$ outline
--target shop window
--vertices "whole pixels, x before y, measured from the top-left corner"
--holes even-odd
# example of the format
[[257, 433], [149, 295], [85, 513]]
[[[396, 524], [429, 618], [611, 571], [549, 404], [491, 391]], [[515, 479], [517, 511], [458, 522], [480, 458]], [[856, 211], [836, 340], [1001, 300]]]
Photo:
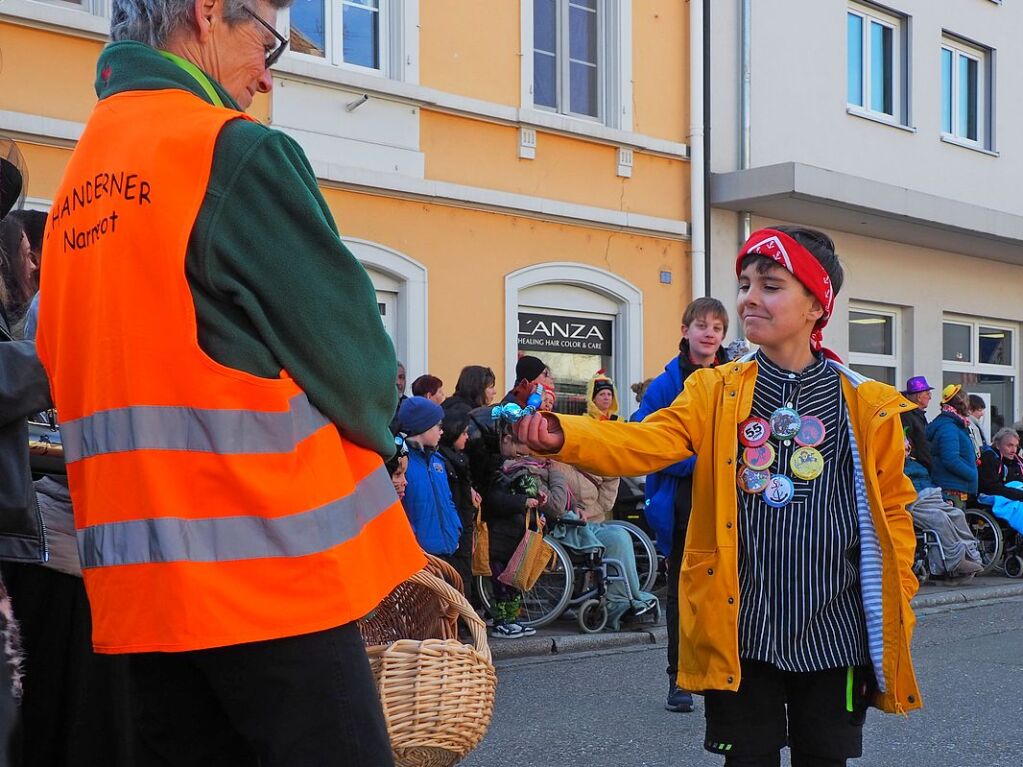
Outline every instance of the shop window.
[[894, 385], [900, 380], [898, 358], [898, 334], [899, 314], [897, 310], [887, 310], [870, 307], [851, 307], [849, 311], [848, 332], [849, 330], [850, 367], [866, 377]]
[[505, 277], [505, 387], [512, 387], [517, 359], [524, 354], [539, 357], [549, 368], [555, 381], [557, 396], [556, 411], [567, 413], [585, 412], [587, 383], [601, 369], [614, 380], [618, 393], [620, 418], [626, 419], [636, 405], [629, 386], [644, 379], [642, 291], [610, 271], [578, 263], [552, 261], [523, 268], [509, 274]]
[[585, 316], [557, 313], [542, 309], [532, 310], [528, 307], [520, 307], [518, 318], [518, 355], [532, 355], [543, 359], [556, 383], [556, 412], [568, 414], [581, 414], [586, 412], [586, 393], [589, 380], [601, 369], [610, 373], [614, 368], [614, 316]]
[[968, 393], [980, 395], [990, 403], [987, 415], [992, 431], [1015, 422], [1016, 388], [1019, 371], [1014, 348], [1017, 329], [1006, 325], [965, 318], [949, 318], [943, 322], [943, 386], [952, 383], [961, 384]]
[[945, 321], [943, 325], [943, 361], [967, 363], [972, 362], [972, 327], [967, 324]]

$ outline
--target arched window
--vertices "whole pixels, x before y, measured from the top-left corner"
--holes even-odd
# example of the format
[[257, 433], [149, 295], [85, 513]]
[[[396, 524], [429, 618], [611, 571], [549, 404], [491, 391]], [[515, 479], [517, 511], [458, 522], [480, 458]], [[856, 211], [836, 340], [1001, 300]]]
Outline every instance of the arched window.
[[585, 407], [585, 383], [602, 367], [617, 383], [622, 418], [634, 409], [634, 401], [629, 392], [629, 386], [643, 378], [643, 293], [631, 283], [608, 271], [579, 263], [555, 262], [523, 268], [506, 276], [505, 295], [506, 318], [505, 376], [508, 387], [513, 386], [516, 361], [521, 354], [533, 354], [548, 364], [558, 384], [559, 395], [558, 408], [563, 412], [578, 412]]
[[428, 347], [427, 268], [411, 258], [380, 244], [356, 238], [343, 237], [344, 242], [368, 272], [376, 291], [383, 322], [393, 341], [398, 359], [405, 364], [409, 381], [427, 371]]

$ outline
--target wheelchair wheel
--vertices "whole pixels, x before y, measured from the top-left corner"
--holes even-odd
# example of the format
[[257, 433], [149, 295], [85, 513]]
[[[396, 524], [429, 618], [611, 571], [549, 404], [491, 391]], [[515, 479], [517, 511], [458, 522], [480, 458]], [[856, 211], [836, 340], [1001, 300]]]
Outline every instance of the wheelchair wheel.
[[578, 609], [577, 622], [581, 631], [585, 633], [598, 633], [605, 628], [609, 617], [606, 602], [601, 599], [591, 599], [582, 603]]
[[633, 540], [637, 569], [641, 590], [651, 592], [658, 577], [659, 567], [658, 555], [654, 544], [650, 537], [638, 526], [625, 520], [609, 520], [603, 524], [621, 527], [628, 531]]
[[[530, 591], [521, 593], [522, 605], [518, 621], [521, 625], [536, 628], [547, 625], [560, 617], [567, 607], [571, 599], [574, 586], [574, 571], [568, 553], [558, 541], [546, 536], [545, 541], [553, 548], [555, 555], [553, 562], [547, 568]], [[475, 581], [477, 593], [486, 611], [490, 612], [495, 600], [491, 578], [486, 576], [476, 576]]]
[[983, 568], [977, 575], [982, 576], [988, 574], [1000, 566], [1003, 550], [1003, 540], [1001, 528], [998, 522], [991, 513], [983, 509], [969, 508], [964, 511], [966, 520], [970, 528], [978, 542]]
[[1007, 577], [1016, 579], [1023, 578], [1023, 557], [1017, 554], [1005, 558], [1003, 566], [1004, 572]]

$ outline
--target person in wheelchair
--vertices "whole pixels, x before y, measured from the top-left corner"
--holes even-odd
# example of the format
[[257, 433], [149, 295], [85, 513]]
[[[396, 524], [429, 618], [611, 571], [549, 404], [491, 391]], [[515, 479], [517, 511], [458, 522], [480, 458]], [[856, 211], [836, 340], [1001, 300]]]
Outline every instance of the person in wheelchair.
[[1020, 438], [1017, 432], [1010, 428], [1002, 428], [992, 437], [992, 444], [984, 449], [981, 455], [978, 472], [978, 487], [980, 496], [992, 496], [994, 513], [1009, 524], [1019, 536], [1023, 536], [1023, 460], [1018, 454]]
[[625, 617], [642, 615], [660, 607], [656, 596], [641, 590], [632, 538], [624, 528], [587, 522], [576, 506], [564, 465], [530, 455], [527, 448], [516, 440], [507, 425], [502, 432], [502, 454], [507, 457], [501, 471], [512, 489], [540, 499], [538, 509], [551, 524], [550, 535], [561, 542], [571, 552], [582, 555], [596, 554], [601, 557], [621, 564], [623, 579], [610, 580], [607, 585], [608, 626], [613, 630], [619, 630]]
[[1018, 453], [1020, 442], [1019, 434], [1013, 429], [1006, 427], [996, 432], [992, 439], [992, 444], [982, 450], [978, 466], [978, 491], [980, 495], [1000, 496], [1015, 501], [1023, 501], [1023, 490], [1008, 486], [1012, 482], [1023, 482], [1023, 462]]
[[913, 518], [914, 526], [920, 531], [932, 531], [940, 545], [926, 545], [927, 570], [932, 576], [953, 578], [972, 577], [983, 569], [978, 543], [971, 531], [963, 511], [944, 498], [941, 489], [934, 484], [927, 469], [914, 458], [910, 439], [905, 440], [906, 457], [904, 470], [917, 491], [917, 500], [908, 506]]

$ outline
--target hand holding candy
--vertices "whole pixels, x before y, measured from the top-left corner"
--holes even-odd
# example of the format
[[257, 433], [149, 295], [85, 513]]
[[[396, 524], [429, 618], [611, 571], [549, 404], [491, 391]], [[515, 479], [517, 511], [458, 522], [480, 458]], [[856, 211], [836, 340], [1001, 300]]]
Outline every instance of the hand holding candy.
[[547, 454], [559, 452], [564, 446], [565, 438], [556, 416], [544, 413], [528, 415], [515, 425], [516, 440], [524, 444], [535, 454]]

